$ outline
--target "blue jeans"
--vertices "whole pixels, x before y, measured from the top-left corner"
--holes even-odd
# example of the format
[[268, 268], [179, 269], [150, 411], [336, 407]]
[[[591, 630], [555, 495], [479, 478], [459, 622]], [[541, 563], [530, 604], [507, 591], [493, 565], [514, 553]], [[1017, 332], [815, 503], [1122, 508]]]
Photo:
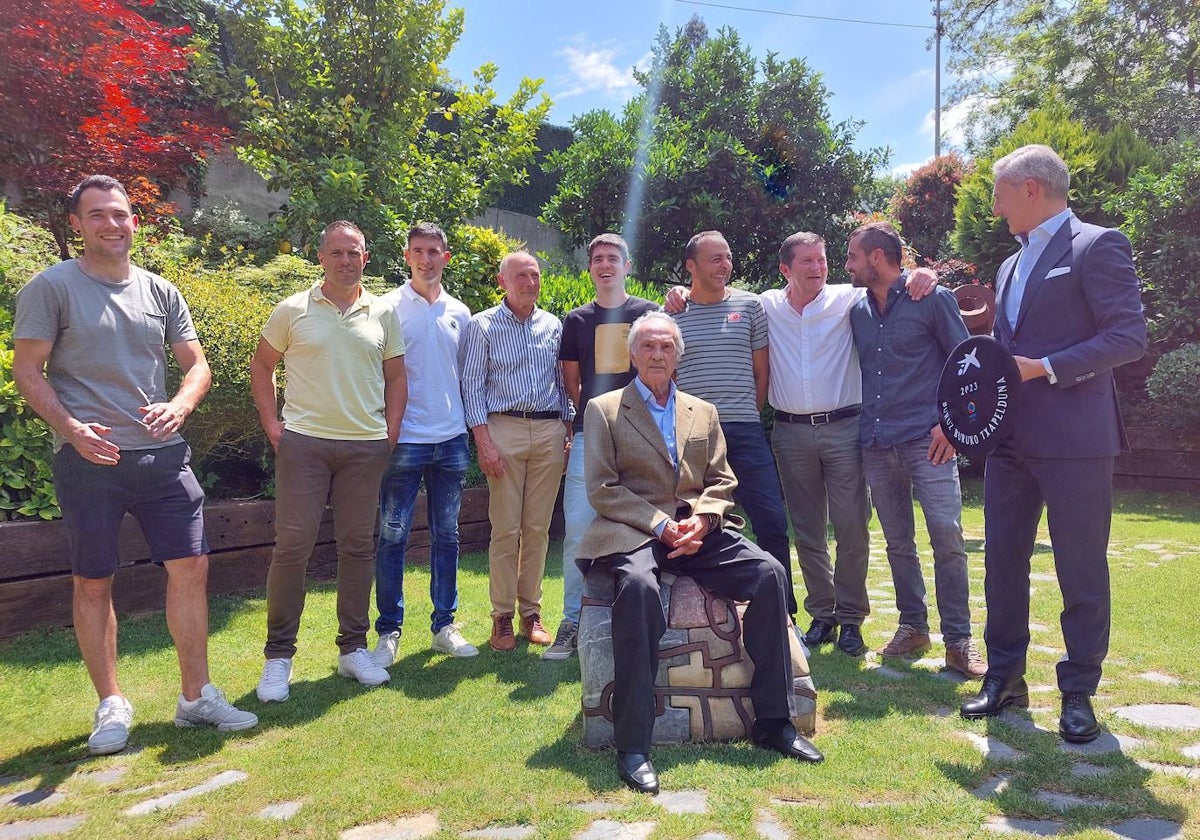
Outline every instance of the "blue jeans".
[[935, 592], [944, 640], [948, 644], [971, 636], [967, 563], [961, 524], [961, 496], [956, 460], [935, 466], [927, 457], [931, 436], [890, 447], [863, 447], [863, 464], [871, 494], [885, 538], [901, 624], [907, 624], [924, 633], [929, 633], [926, 589], [916, 548], [913, 503], [914, 494], [921, 505], [934, 557]]
[[583, 575], [575, 562], [583, 534], [596, 515], [588, 500], [584, 474], [584, 438], [582, 433], [577, 432], [574, 437], [564, 482], [563, 506], [565, 529], [562, 554], [564, 591], [563, 618], [579, 626], [584, 580]]
[[787, 608], [790, 615], [795, 616], [798, 610], [792, 578], [790, 546], [786, 516], [779, 476], [773, 454], [761, 424], [756, 422], [721, 423], [721, 428], [726, 440], [728, 461], [738, 483], [733, 495], [734, 500], [745, 512], [754, 533], [754, 542], [777, 559], [787, 574]]
[[457, 574], [459, 550], [458, 519], [461, 504], [463, 481], [469, 462], [467, 435], [463, 434], [437, 444], [397, 444], [380, 487], [380, 530], [375, 560], [376, 601], [379, 612], [374, 628], [380, 634], [401, 630], [404, 618], [403, 582], [406, 552], [418, 493], [423, 479], [427, 493], [427, 518], [430, 536], [430, 566], [431, 630], [434, 634], [453, 621], [458, 604]]

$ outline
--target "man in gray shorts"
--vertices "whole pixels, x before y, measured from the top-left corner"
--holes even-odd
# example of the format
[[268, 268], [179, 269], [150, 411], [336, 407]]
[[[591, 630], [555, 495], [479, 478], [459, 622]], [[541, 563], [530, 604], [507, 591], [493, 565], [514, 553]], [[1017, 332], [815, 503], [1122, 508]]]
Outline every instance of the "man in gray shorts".
[[[190, 450], [178, 431], [208, 391], [212, 376], [185, 302], [173, 284], [130, 263], [130, 249], [138, 223], [122, 184], [108, 176], [90, 176], [76, 187], [69, 200], [70, 224], [84, 242], [84, 256], [58, 264], [36, 276], [18, 293], [16, 308], [13, 378], [29, 405], [53, 428], [55, 438], [54, 481], [68, 536], [74, 588], [73, 621], [84, 661], [100, 700], [87, 749], [93, 754], [116, 753], [126, 748], [133, 709], [119, 688], [116, 672], [117, 623], [112, 602], [112, 583], [118, 564], [118, 530], [126, 511], [140, 522], [154, 562], [167, 570], [166, 617], [180, 663], [182, 688], [174, 719], [177, 726], [215, 725], [221, 731], [249, 729], [259, 722], [254, 714], [235, 709], [208, 679], [207, 547], [203, 522], [203, 493], [189, 467]], [[184, 375], [178, 392], [168, 400], [165, 378], [167, 344]]]

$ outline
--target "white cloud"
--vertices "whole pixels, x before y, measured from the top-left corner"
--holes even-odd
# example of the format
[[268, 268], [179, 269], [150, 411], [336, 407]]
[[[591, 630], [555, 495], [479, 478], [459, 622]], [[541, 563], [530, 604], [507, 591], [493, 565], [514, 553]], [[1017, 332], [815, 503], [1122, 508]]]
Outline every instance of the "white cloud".
[[[943, 151], [952, 148], [963, 148], [965, 144], [965, 127], [967, 119], [973, 110], [981, 101], [980, 97], [971, 96], [948, 108], [943, 108], [941, 116], [941, 129]], [[919, 129], [920, 135], [931, 142], [934, 138], [935, 128], [935, 112], [931, 108], [926, 114]]]
[[592, 92], [600, 92], [607, 95], [629, 93], [638, 85], [633, 75], [633, 66], [617, 66], [617, 49], [584, 44], [582, 36], [575, 36], [572, 43], [556, 52], [555, 56], [565, 59], [568, 73], [561, 81], [565, 88], [556, 95], [555, 99], [563, 99]]

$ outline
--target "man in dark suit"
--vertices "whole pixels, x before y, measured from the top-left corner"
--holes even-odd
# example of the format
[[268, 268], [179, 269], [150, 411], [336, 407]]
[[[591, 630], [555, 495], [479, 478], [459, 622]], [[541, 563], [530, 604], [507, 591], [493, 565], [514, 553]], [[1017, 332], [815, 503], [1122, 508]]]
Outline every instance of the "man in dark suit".
[[677, 390], [672, 378], [684, 344], [678, 325], [665, 313], [651, 311], [632, 324], [627, 342], [638, 377], [623, 389], [592, 398], [585, 412], [585, 477], [589, 499], [597, 515], [584, 534], [579, 552], [581, 568], [602, 565], [616, 577], [612, 610], [614, 735], [619, 775], [628, 786], [640, 792], [658, 793], [658, 777], [648, 757], [655, 716], [653, 687], [658, 664], [658, 644], [666, 626], [659, 596], [658, 570], [685, 573], [718, 595], [750, 603], [743, 618], [743, 640], [755, 667], [750, 690], [756, 717], [751, 735], [758, 744], [799, 760], [821, 761], [823, 756], [790, 722], [795, 713], [786, 590], [787, 574], [776, 559], [738, 534], [743, 520], [731, 513], [736, 480], [727, 463], [725, 442], [714, 406]]
[[1003, 263], [997, 278], [996, 338], [1014, 354], [1024, 383], [1012, 433], [987, 460], [985, 478], [985, 593], [988, 612], [985, 630], [989, 667], [980, 692], [961, 706], [963, 717], [978, 718], [998, 714], [1004, 707], [1029, 705], [1024, 675], [1029, 637], [1029, 571], [1037, 529], [1045, 507], [1064, 608], [1060, 618], [1067, 653], [1056, 669], [1062, 700], [1059, 733], [1066, 741], [1084, 743], [1095, 739], [1100, 732], [1090, 700], [1097, 687], [1109, 641], [1111, 602], [1107, 560], [1112, 504], [1113, 459], [1127, 447], [1111, 370], [1143, 356], [1148, 338], [1129, 241], [1120, 231], [1083, 223], [1067, 209], [1069, 174], [1064, 161], [1049, 147], [1029, 144], [994, 162], [994, 214], [1004, 217], [1023, 247]]

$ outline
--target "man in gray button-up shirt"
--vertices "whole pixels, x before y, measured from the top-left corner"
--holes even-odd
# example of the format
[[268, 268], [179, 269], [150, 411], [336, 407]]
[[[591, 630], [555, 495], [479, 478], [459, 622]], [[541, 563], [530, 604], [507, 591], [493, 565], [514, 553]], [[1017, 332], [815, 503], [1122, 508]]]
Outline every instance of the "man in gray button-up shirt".
[[955, 346], [969, 336], [953, 294], [943, 288], [917, 302], [903, 292], [907, 273], [901, 269], [902, 245], [898, 233], [886, 222], [861, 226], [850, 238], [846, 267], [856, 286], [866, 287], [869, 293], [851, 311], [850, 318], [862, 370], [863, 408], [860, 423], [864, 468], [886, 542], [900, 617], [895, 637], [879, 652], [885, 656], [907, 656], [921, 653], [931, 647], [924, 581], [915, 544], [913, 494], [920, 501], [933, 549], [936, 596], [946, 650], [946, 666], [970, 677], [981, 677], [987, 669], [971, 638], [966, 557], [961, 525], [961, 496], [954, 450], [937, 423], [936, 388], [943, 364]]

